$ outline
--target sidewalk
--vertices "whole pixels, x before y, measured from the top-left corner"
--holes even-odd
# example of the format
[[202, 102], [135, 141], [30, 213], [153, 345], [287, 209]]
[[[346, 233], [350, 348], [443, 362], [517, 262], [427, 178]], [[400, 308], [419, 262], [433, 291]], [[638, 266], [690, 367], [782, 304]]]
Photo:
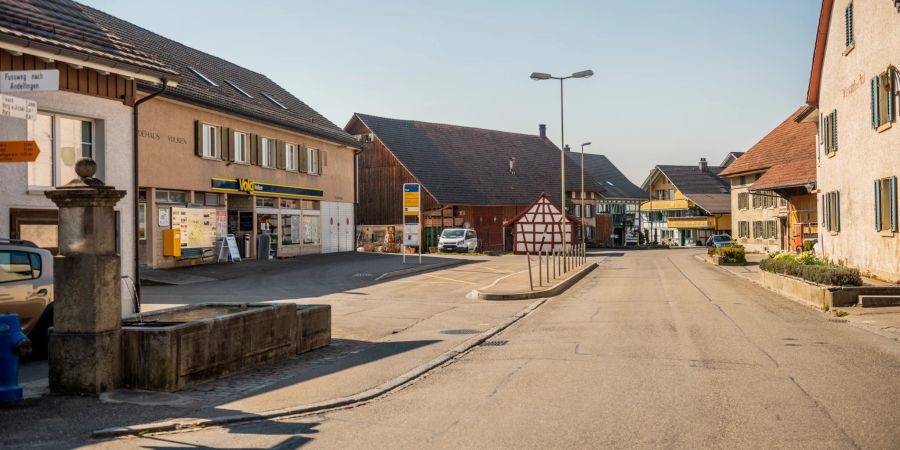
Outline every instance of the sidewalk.
[[531, 257], [531, 272], [527, 268], [527, 262], [523, 261], [524, 269], [498, 279], [491, 284], [472, 291], [473, 297], [485, 300], [509, 300], [543, 298], [555, 296], [564, 291], [596, 267], [596, 263], [590, 256], [581, 264], [570, 263], [569, 271], [563, 274], [561, 266], [554, 266], [546, 260], [542, 260], [539, 267], [537, 257]]
[[[824, 313], [835, 317], [830, 320], [844, 321], [888, 338], [900, 341], [900, 307], [886, 307], [864, 308], [855, 306], [851, 307], [835, 308]], [[767, 255], [753, 254], [747, 255], [748, 264], [744, 266], [716, 266], [721, 269], [752, 282], [759, 284], [760, 273], [759, 262]], [[864, 278], [864, 284], [882, 285], [887, 284], [875, 280]], [[813, 306], [808, 303], [792, 299], [790, 300], [809, 306]], [[706, 255], [697, 255], [701, 258]]]

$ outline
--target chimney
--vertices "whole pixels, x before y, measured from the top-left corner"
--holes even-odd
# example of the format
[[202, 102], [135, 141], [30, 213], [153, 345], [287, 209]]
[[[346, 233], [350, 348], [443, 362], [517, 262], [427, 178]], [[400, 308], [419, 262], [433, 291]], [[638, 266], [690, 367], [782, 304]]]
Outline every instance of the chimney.
[[699, 165], [699, 167], [700, 171], [705, 172], [709, 171], [708, 170], [708, 166], [706, 158], [700, 158]]
[[547, 138], [546, 133], [546, 124], [539, 124], [539, 135], [542, 139], [546, 139]]
[[569, 145], [565, 145], [564, 150], [566, 152], [570, 152], [570, 147]]

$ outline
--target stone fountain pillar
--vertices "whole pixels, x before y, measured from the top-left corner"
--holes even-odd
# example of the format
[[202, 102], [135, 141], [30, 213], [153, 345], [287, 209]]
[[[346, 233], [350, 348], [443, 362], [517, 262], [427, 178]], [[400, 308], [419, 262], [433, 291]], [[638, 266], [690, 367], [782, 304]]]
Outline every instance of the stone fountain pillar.
[[104, 184], [94, 177], [97, 165], [93, 160], [85, 158], [75, 163], [78, 177], [66, 185], [45, 193], [59, 208], [59, 253], [54, 262], [54, 325], [49, 344], [49, 383], [52, 393], [97, 394], [120, 386], [122, 379], [121, 348], [121, 299], [120, 258], [116, 253], [116, 224], [114, 206], [127, 193]]

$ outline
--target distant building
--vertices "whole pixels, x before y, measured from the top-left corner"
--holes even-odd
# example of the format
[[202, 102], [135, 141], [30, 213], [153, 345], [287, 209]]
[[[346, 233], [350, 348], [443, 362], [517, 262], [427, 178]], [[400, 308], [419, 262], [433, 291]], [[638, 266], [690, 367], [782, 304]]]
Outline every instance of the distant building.
[[[395, 119], [355, 113], [344, 129], [365, 142], [359, 165], [359, 232], [363, 241], [381, 241], [390, 236], [398, 236], [403, 223], [402, 212], [402, 187], [404, 183], [419, 183], [423, 190], [423, 232], [425, 249], [436, 247], [439, 235], [444, 228], [466, 227], [475, 229], [482, 249], [491, 251], [512, 250], [513, 230], [503, 226], [531, 204], [544, 191], [558, 204], [561, 191], [560, 170], [560, 149], [546, 137], [545, 127], [541, 126], [539, 135], [532, 135], [410, 120]], [[566, 159], [566, 186], [568, 192], [580, 191], [580, 166]], [[592, 180], [586, 180], [585, 190], [595, 195], [603, 190]]]
[[698, 166], [657, 165], [652, 171], [641, 187], [650, 193], [652, 199], [641, 204], [641, 212], [644, 217], [642, 228], [649, 241], [676, 246], [704, 245], [706, 240], [714, 234], [731, 232], [730, 191], [728, 182], [717, 176], [724, 168], [720, 166], [709, 166], [705, 158], [701, 158]]
[[[572, 206], [568, 208], [570, 213], [583, 220], [587, 242], [610, 245], [625, 245], [625, 236], [638, 233], [640, 220], [639, 213], [641, 203], [647, 200], [648, 194], [633, 183], [604, 155], [584, 153], [584, 168], [585, 178], [592, 180], [603, 189], [603, 193], [586, 199], [583, 208], [577, 207], [581, 204], [579, 192], [572, 192], [571, 198]], [[568, 152], [567, 156], [577, 164], [581, 165], [581, 152]]]
[[897, 119], [898, 65], [900, 57], [900, 12], [896, 1], [823, 0], [806, 103], [820, 113], [810, 114], [808, 120], [818, 122], [817, 158], [818, 210], [822, 212], [819, 236], [824, 257], [835, 262], [858, 268], [865, 274], [891, 282], [900, 282], [900, 237], [898, 233], [898, 209], [897, 178], [900, 174], [900, 127], [893, 127]]
[[799, 122], [811, 109], [804, 106], [794, 112], [722, 172], [720, 176], [729, 180], [731, 185], [732, 232], [735, 240], [749, 249], [766, 252], [802, 249], [804, 240], [818, 240], [815, 187], [816, 175], [815, 137], [816, 133], [815, 123]]

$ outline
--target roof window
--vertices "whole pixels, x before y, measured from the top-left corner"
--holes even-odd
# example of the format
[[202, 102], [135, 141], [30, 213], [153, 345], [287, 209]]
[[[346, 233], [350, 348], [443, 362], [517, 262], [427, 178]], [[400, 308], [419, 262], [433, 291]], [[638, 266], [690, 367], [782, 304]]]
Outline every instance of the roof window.
[[229, 80], [225, 80], [225, 82], [231, 86], [233, 88], [248, 98], [253, 98], [250, 94], [241, 88], [235, 83]]
[[204, 81], [215, 87], [216, 87], [220, 86], [218, 84], [214, 82], [198, 70], [192, 67], [188, 67], [188, 69]]
[[273, 97], [270, 94], [264, 93], [261, 94], [276, 105], [283, 109], [287, 110], [288, 108]]
[[611, 186], [616, 186], [613, 183], [607, 180], [606, 183], [607, 184]]

